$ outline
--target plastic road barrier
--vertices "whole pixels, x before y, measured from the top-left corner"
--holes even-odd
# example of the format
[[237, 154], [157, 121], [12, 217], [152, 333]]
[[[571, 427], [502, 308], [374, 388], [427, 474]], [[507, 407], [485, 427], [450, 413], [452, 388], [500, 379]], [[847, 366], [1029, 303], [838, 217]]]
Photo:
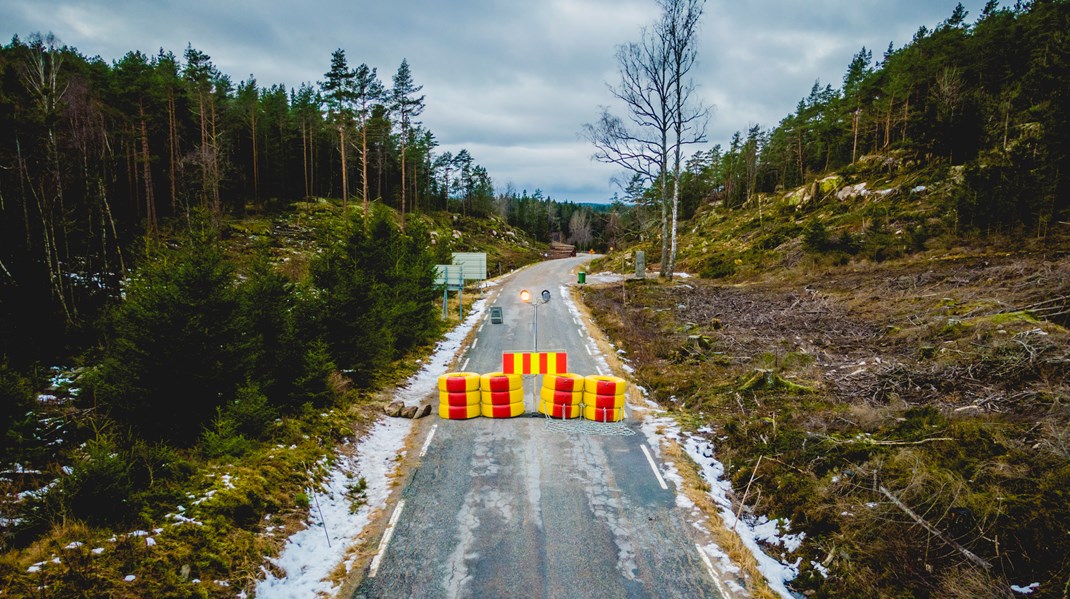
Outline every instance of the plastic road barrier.
[[616, 422], [624, 419], [624, 409], [606, 408], [600, 408], [593, 406], [585, 406], [583, 410], [583, 417], [588, 420], [600, 422]]
[[511, 374], [555, 374], [567, 372], [567, 353], [559, 351], [544, 352], [516, 351], [514, 352], [503, 352], [503, 372]]
[[439, 416], [444, 419], [459, 420], [474, 418], [481, 415], [481, 404], [468, 405], [462, 406], [451, 406], [440, 403], [439, 408]]
[[557, 391], [543, 387], [540, 391], [540, 401], [561, 405], [577, 405], [581, 403], [583, 399], [584, 393], [580, 391]]
[[581, 405], [555, 404], [551, 402], [540, 401], [539, 405], [538, 412], [552, 418], [572, 419], [580, 417], [581, 411]]
[[461, 391], [455, 392], [439, 391], [439, 401], [440, 405], [457, 406], [463, 406], [472, 405], [480, 403], [481, 398], [480, 391]]
[[624, 394], [614, 395], [604, 395], [588, 393], [583, 393], [583, 404], [588, 407], [619, 409], [624, 407], [625, 403], [625, 398]]
[[455, 392], [472, 391], [478, 391], [480, 388], [480, 374], [472, 372], [455, 372], [442, 375], [438, 378], [438, 387], [439, 391]]
[[484, 390], [479, 392], [481, 399], [481, 403], [488, 405], [507, 405], [519, 402], [523, 404], [524, 398], [524, 393], [522, 387], [505, 391], [488, 391]]
[[543, 388], [558, 391], [565, 391], [569, 392], [576, 391], [583, 391], [586, 379], [581, 375], [570, 373], [562, 373], [560, 374], [548, 374], [543, 376]]
[[483, 416], [489, 418], [510, 418], [519, 416], [525, 413], [525, 406], [523, 401], [504, 405], [489, 405], [485, 403], [481, 403], [481, 411]]
[[619, 395], [624, 393], [627, 385], [626, 381], [620, 377], [600, 375], [593, 375], [585, 377], [584, 390], [588, 393], [603, 395]]
[[494, 372], [485, 374], [480, 377], [480, 390], [486, 392], [490, 391], [492, 392], [511, 391], [517, 389], [521, 389], [523, 381], [522, 376], [517, 374], [506, 374], [502, 372]]

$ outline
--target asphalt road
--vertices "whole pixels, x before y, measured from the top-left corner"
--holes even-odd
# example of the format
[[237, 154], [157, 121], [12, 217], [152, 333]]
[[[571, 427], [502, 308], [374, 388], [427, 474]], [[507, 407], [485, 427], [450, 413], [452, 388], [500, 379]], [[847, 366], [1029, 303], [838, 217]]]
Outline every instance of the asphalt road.
[[[436, 420], [422, 458], [418, 461], [402, 494], [388, 546], [374, 561], [353, 597], [476, 597], [610, 598], [615, 597], [721, 597], [694, 544], [699, 540], [684, 511], [676, 506], [674, 486], [663, 489], [641, 446], [647, 442], [642, 434], [603, 435], [556, 430], [538, 415], [508, 419]], [[586, 375], [598, 372], [595, 361], [585, 348], [587, 337], [560, 298], [561, 286], [576, 281], [573, 269], [591, 258], [584, 256], [535, 264], [509, 278], [491, 304], [503, 307], [504, 324], [491, 325], [488, 316], [460, 364], [467, 370], [484, 373], [501, 369], [502, 350], [532, 350], [533, 307], [519, 302], [520, 289], [551, 291], [551, 301], [538, 307], [538, 349], [568, 351], [569, 371]], [[542, 377], [526, 377], [528, 411], [535, 412], [532, 388]], [[631, 419], [627, 428], [635, 433], [637, 424]]]

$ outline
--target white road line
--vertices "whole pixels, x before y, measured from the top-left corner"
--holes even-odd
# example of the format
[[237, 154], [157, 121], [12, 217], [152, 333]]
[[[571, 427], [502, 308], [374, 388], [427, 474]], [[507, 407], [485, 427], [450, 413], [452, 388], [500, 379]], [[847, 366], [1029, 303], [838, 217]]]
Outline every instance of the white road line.
[[588, 345], [584, 345], [584, 348], [588, 354], [592, 357], [593, 357], [593, 354], [589, 346]]
[[382, 557], [389, 544], [405, 504], [405, 502], [402, 498], [399, 502], [390, 520], [382, 538], [377, 553], [370, 564], [369, 578], [374, 578], [381, 564]]
[[428, 435], [419, 455], [420, 458], [423, 458], [426, 454], [437, 429], [437, 423], [432, 428]]
[[476, 345], [477, 346], [479, 340], [478, 336], [473, 342], [470, 348], [470, 350], [475, 349]]
[[485, 321], [482, 323], [481, 323], [477, 330], [477, 334], [481, 332], [485, 323]]
[[719, 579], [707, 554], [698, 543], [694, 544], [710, 576], [715, 583], [723, 598], [728, 596]]
[[464, 371], [465, 371], [468, 365], [470, 359], [468, 358], [467, 357], [465, 361], [462, 365], [461, 370]]
[[645, 445], [641, 444], [640, 446], [662, 489], [667, 490], [667, 485], [656, 465], [651, 454]]

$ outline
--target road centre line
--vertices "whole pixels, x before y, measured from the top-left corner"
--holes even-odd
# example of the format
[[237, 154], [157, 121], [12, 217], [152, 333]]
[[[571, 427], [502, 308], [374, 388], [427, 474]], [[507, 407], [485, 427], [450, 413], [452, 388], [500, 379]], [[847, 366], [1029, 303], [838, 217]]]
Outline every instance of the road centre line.
[[715, 583], [723, 598], [728, 596], [719, 579], [707, 554], [698, 543], [694, 544], [707, 571]]
[[386, 530], [380, 542], [378, 550], [370, 565], [369, 578], [374, 578], [381, 564], [382, 557], [389, 544], [405, 504], [405, 500], [402, 498], [399, 502], [389, 522]]
[[655, 463], [650, 452], [644, 444], [639, 444], [662, 489], [667, 490], [667, 485]]
[[433, 438], [437, 430], [437, 423], [432, 428], [428, 435], [419, 455], [420, 458], [423, 458], [426, 454]]

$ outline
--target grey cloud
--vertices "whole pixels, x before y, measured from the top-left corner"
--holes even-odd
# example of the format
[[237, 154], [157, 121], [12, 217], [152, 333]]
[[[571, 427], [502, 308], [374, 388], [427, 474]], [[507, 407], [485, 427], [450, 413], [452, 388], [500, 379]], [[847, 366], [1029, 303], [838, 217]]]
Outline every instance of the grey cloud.
[[[409, 60], [416, 82], [423, 85], [428, 107], [422, 118], [446, 151], [467, 147], [503, 189], [511, 181], [518, 190], [539, 188], [559, 199], [596, 202], [611, 196], [613, 168], [589, 161], [591, 149], [576, 137], [581, 124], [596, 118], [599, 105], [612, 103], [604, 84], [615, 81], [614, 46], [638, 38], [640, 29], [658, 15], [654, 0], [541, 0], [534, 2], [408, 0], [404, 2], [316, 0], [299, 3], [270, 0], [209, 1], [199, 0], [0, 0], [0, 36], [53, 30], [62, 41], [110, 61], [135, 48], [154, 55], [161, 47], [181, 55], [188, 43], [210, 55], [214, 63], [237, 82], [252, 74], [261, 85], [284, 84], [288, 87], [321, 80], [334, 48], [344, 48], [351, 63], [373, 65], [386, 85], [403, 57]], [[701, 96], [716, 106], [710, 125], [710, 142], [723, 142], [752, 123], [773, 126], [807, 94], [815, 79], [837, 86], [851, 57], [865, 44], [879, 58], [890, 40], [902, 47], [922, 24], [931, 27], [949, 16], [957, 0], [753, 0], [749, 2], [708, 0], [700, 42], [700, 61], [695, 74]], [[985, 0], [964, 1], [974, 19]]]

